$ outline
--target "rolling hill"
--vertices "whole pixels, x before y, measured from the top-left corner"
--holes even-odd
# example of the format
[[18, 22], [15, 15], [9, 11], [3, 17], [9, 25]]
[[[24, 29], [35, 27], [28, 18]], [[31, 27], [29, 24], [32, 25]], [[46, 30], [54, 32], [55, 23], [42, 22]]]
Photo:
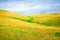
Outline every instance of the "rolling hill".
[[11, 12], [3, 10], [0, 10], [0, 14], [2, 14], [0, 16], [10, 17], [11, 18], [19, 20], [24, 20], [29, 19], [27, 18], [29, 17], [18, 14]]
[[35, 23], [42, 25], [53, 26], [60, 27], [60, 13], [57, 13], [53, 14], [41, 14], [31, 17], [33, 18], [32, 22]]
[[[30, 16], [23, 16], [23, 15], [20, 15], [10, 12], [4, 10], [0, 10], [0, 40], [60, 40], [60, 28], [59, 27], [54, 27], [54, 26], [52, 26], [50, 27], [50, 26], [46, 26], [46, 25], [38, 25], [34, 23], [37, 23], [36, 21], [40, 22], [40, 21], [36, 20], [37, 18], [36, 16], [30, 17]], [[36, 20], [35, 22], [34, 20]], [[41, 22], [43, 22], [42, 20]], [[40, 20], [39, 18], [38, 19]], [[39, 17], [41, 17], [39, 16]], [[35, 17], [36, 17], [36, 18]], [[42, 18], [41, 18], [42, 19]], [[57, 19], [56, 19], [57, 20]], [[46, 20], [47, 21], [47, 20]]]

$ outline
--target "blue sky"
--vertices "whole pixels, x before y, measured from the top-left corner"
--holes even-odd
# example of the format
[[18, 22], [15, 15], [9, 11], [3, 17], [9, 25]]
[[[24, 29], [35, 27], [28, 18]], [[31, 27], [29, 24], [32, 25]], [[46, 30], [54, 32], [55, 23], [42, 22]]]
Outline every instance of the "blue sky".
[[59, 13], [60, 11], [60, 0], [0, 0], [0, 9], [6, 10], [9, 11], [18, 13], [24, 15], [34, 15], [39, 14], [52, 13]]

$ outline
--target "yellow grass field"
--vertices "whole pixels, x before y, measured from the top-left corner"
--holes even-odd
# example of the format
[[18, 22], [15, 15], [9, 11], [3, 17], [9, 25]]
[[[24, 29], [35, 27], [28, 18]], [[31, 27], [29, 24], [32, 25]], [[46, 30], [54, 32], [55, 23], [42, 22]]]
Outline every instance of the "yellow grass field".
[[34, 16], [32, 17], [34, 18], [33, 21], [34, 22], [38, 24], [42, 24], [50, 26], [54, 26], [58, 27], [56, 26], [60, 27], [60, 13], [55, 13], [57, 14], [42, 14]]
[[[55, 26], [38, 25], [34, 23], [29, 23], [29, 22], [25, 21], [29, 19], [29, 17], [25, 16], [14, 14], [15, 13], [7, 12], [7, 11], [4, 11], [2, 10], [0, 11], [0, 40], [60, 40], [60, 27], [55, 27]], [[42, 20], [41, 22], [43, 22]], [[33, 21], [36, 22], [36, 21]], [[36, 20], [34, 19], [34, 20]], [[56, 20], [54, 19], [54, 20]], [[52, 18], [53, 19], [53, 18]], [[39, 19], [40, 20], [40, 19]], [[38, 20], [37, 20], [38, 21]], [[47, 21], [47, 20], [46, 21]], [[40, 21], [39, 21], [40, 22]]]

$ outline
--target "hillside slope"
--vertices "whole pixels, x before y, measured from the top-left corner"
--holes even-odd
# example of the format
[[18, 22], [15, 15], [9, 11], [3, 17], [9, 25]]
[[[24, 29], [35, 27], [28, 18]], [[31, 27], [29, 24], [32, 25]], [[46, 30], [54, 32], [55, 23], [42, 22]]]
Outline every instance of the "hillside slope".
[[0, 16], [3, 16], [13, 18], [19, 20], [23, 20], [23, 21], [29, 18], [26, 16], [25, 16], [18, 14], [11, 12], [3, 10], [0, 10]]
[[33, 17], [33, 21], [32, 22], [39, 24], [50, 26], [53, 26], [60, 27], [60, 12], [59, 14], [57, 13], [55, 14], [42, 14], [34, 16]]
[[[23, 22], [20, 18], [24, 19], [25, 20], [23, 16], [21, 16], [14, 14], [10, 12], [8, 12], [1, 10], [0, 13], [0, 40], [60, 40], [60, 28], [55, 27], [51, 26], [53, 27], [45, 26], [41, 25], [39, 26], [35, 24], [24, 21]], [[17, 19], [18, 18], [20, 19]]]

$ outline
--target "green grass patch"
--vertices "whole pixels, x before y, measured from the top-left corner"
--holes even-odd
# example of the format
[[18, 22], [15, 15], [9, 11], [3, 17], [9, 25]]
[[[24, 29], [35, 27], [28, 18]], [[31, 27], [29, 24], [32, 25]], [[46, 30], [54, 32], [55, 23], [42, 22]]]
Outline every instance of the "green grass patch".
[[57, 37], [60, 37], [60, 32], [53, 32], [53, 35]]
[[33, 18], [29, 16], [28, 15], [28, 19], [26, 21], [30, 23], [33, 23]]
[[52, 26], [59, 27], [60, 27], [60, 20], [54, 21], [50, 20], [46, 22], [41, 23], [43, 22], [34, 22], [40, 25]]

